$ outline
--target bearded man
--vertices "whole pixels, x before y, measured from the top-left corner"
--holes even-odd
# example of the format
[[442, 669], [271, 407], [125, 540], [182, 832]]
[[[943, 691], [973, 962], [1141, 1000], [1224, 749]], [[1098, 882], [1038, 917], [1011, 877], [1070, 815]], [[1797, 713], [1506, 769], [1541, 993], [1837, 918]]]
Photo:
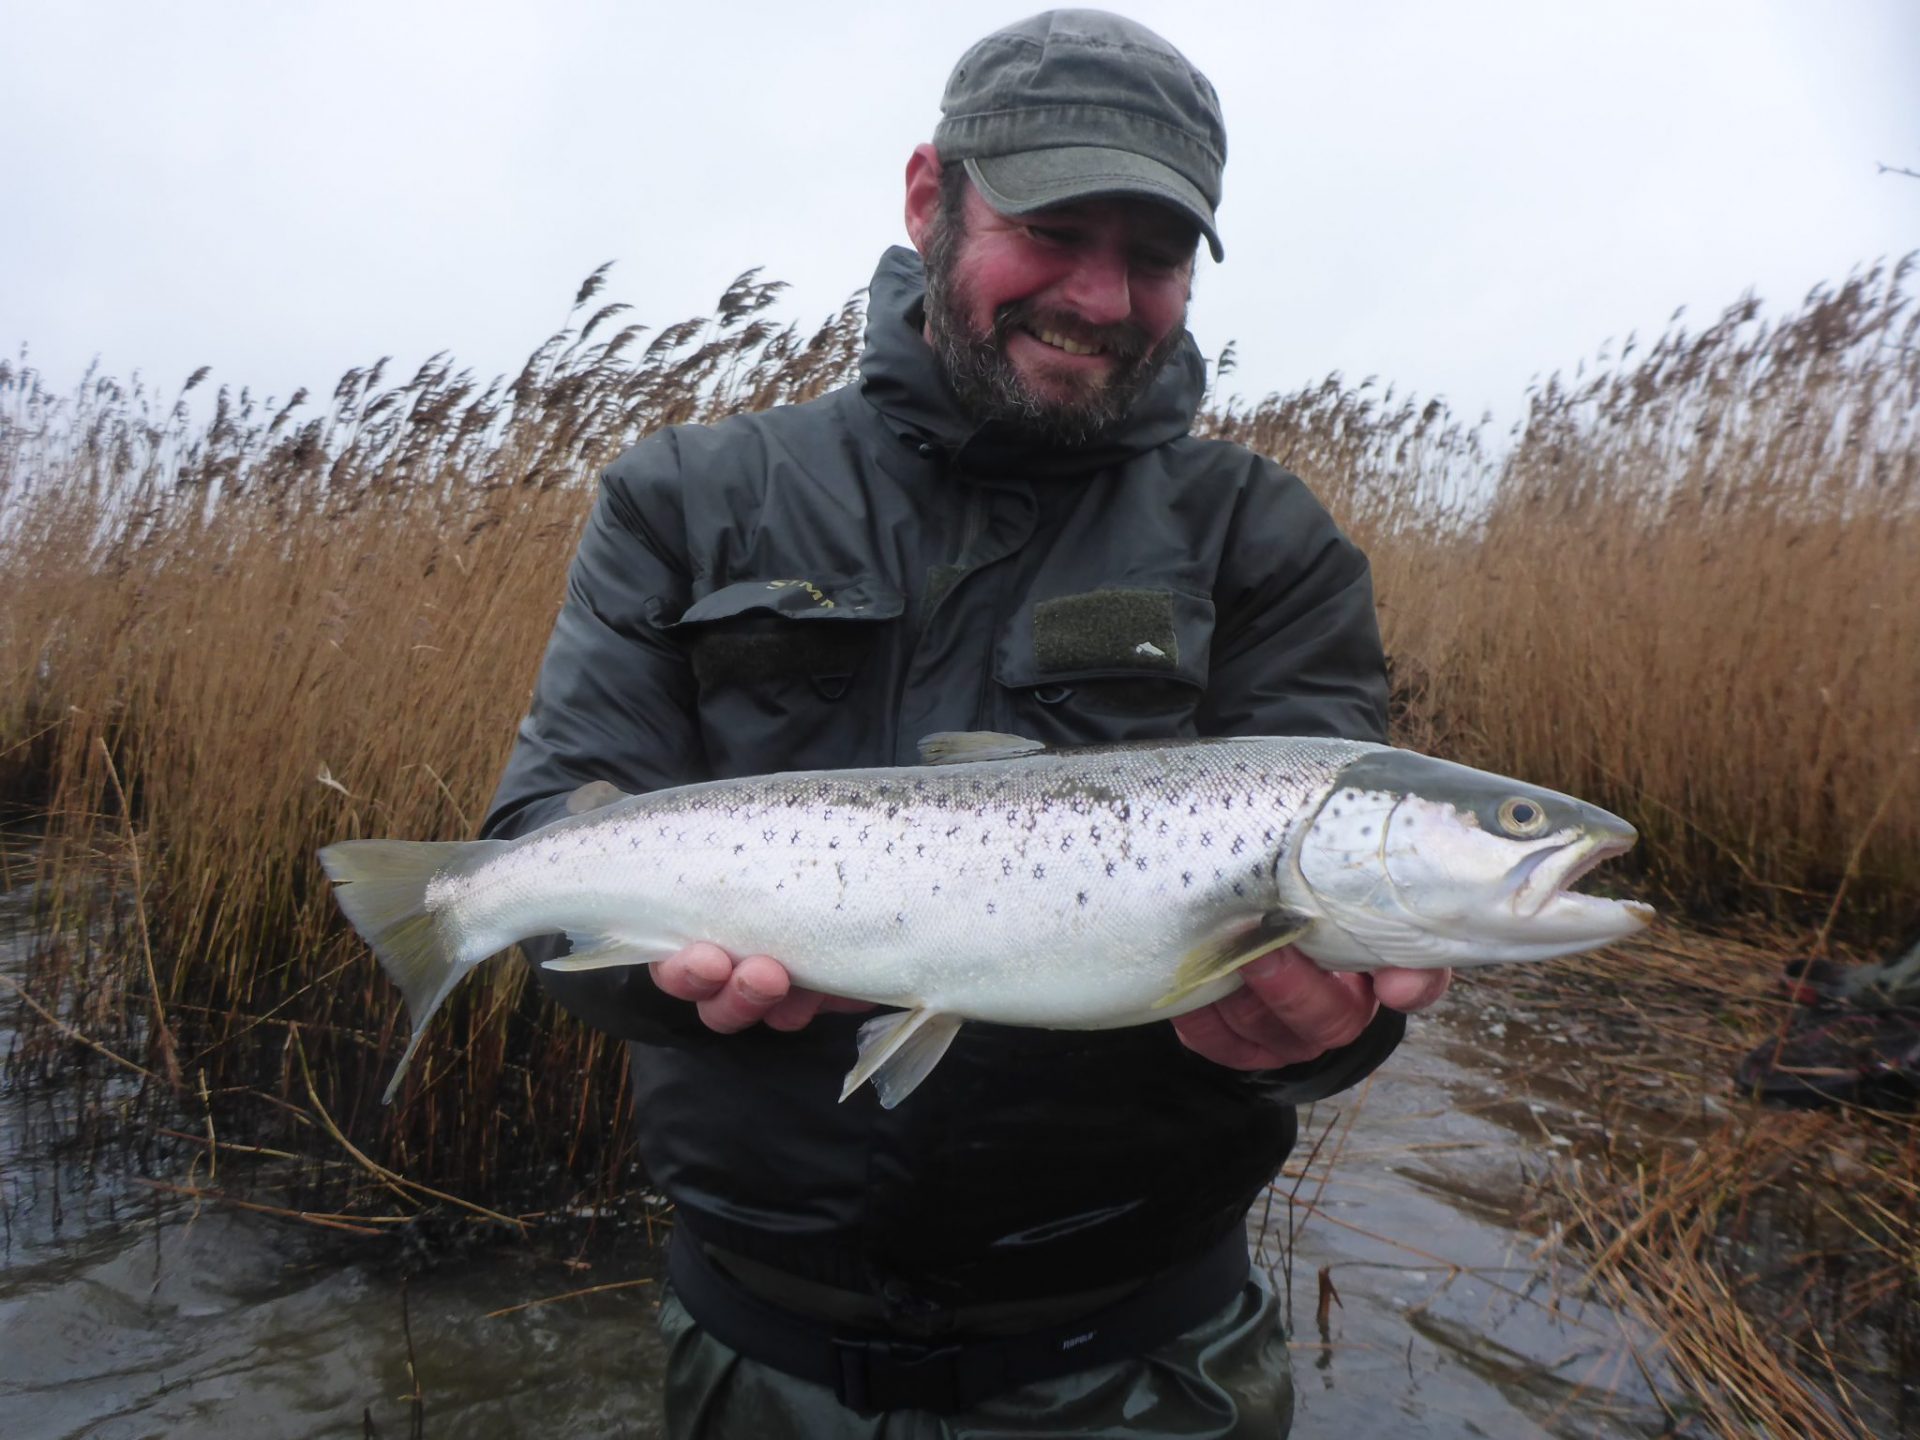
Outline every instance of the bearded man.
[[[1314, 735], [1383, 740], [1386, 689], [1367, 563], [1298, 480], [1249, 450], [1189, 434], [1205, 373], [1184, 321], [1199, 239], [1222, 259], [1216, 221], [1226, 137], [1213, 87], [1174, 47], [1141, 26], [1099, 11], [1053, 11], [996, 32], [967, 51], [951, 75], [933, 141], [914, 149], [905, 172], [908, 249], [889, 249], [874, 276], [859, 381], [811, 403], [653, 434], [610, 466], [569, 575], [566, 600], [485, 832], [510, 837], [557, 818], [580, 788], [632, 792], [762, 772], [914, 763], [922, 735], [992, 729], [1065, 745], [1203, 736]], [[586, 1021], [630, 1041], [640, 1156], [676, 1208], [664, 1326], [668, 1432], [676, 1436], [1282, 1436], [1290, 1426], [1292, 1390], [1276, 1300], [1248, 1263], [1245, 1215], [1295, 1142], [1295, 1106], [1352, 1085], [1390, 1053], [1411, 1010], [1438, 999], [1445, 972], [1325, 973], [1288, 948], [1247, 965], [1240, 992], [1172, 1022], [1083, 1034], [969, 1024], [910, 1102], [886, 1111], [867, 1090], [836, 1104], [861, 1007], [794, 989], [777, 956], [734, 956], [700, 943], [649, 968], [540, 975], [550, 992]]]

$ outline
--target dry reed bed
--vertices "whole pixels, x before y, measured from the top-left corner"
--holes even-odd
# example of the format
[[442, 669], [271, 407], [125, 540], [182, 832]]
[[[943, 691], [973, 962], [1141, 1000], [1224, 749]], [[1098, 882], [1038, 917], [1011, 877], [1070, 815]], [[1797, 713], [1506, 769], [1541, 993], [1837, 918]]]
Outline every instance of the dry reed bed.
[[[1920, 1363], [1920, 1116], [1850, 1107], [1807, 1112], [1761, 1108], [1734, 1092], [1733, 1067], [1748, 1048], [1783, 1030], [1796, 1011], [1773, 983], [1796, 948], [1785, 934], [1756, 931], [1741, 939], [1658, 932], [1617, 950], [1535, 971], [1480, 977], [1499, 997], [1584, 1024], [1580, 1082], [1600, 1097], [1595, 1138], [1572, 1159], [1556, 1158], [1536, 1180], [1534, 1219], [1611, 1303], [1637, 1318], [1659, 1340], [1644, 1362], [1674, 1376], [1691, 1402], [1682, 1433], [1843, 1440], [1920, 1431], [1913, 1389]], [[1674, 1117], [1669, 1131], [1647, 1120], [1649, 1108]]]
[[[322, 415], [221, 390], [204, 421], [185, 402], [91, 376], [73, 397], [52, 396], [32, 370], [0, 365], [0, 552], [11, 584], [0, 622], [0, 799], [45, 818], [42, 892], [59, 932], [26, 979], [39, 1037], [15, 1058], [16, 1074], [49, 1075], [75, 1059], [147, 1073], [220, 1133], [296, 1164], [320, 1197], [309, 1213], [370, 1226], [447, 1209], [449, 1193], [540, 1208], [628, 1183], [623, 1086], [616, 1048], [553, 1014], [515, 966], [490, 967], [439, 1020], [398, 1107], [373, 1104], [404, 1029], [399, 998], [339, 923], [311, 857], [318, 844], [349, 834], [458, 836], [476, 824], [520, 716], [597, 468], [648, 429], [809, 396], [849, 376], [862, 316], [853, 304], [807, 337], [764, 318], [777, 289], [744, 275], [710, 317], [649, 334], [597, 300], [601, 272], [577, 296], [572, 323], [510, 380], [484, 386], [440, 356], [397, 385], [379, 364], [343, 377]], [[1864, 935], [1920, 911], [1920, 444], [1920, 353], [1905, 265], [1868, 269], [1770, 322], [1745, 302], [1699, 333], [1678, 329], [1579, 378], [1544, 382], [1504, 455], [1445, 409], [1334, 381], [1297, 395], [1208, 409], [1202, 427], [1273, 454], [1308, 478], [1373, 554], [1402, 740], [1589, 794], [1643, 825], [1643, 883], [1705, 914], [1762, 913]], [[1690, 1183], [1677, 1171], [1631, 1202], [1653, 1210]], [[103, 865], [130, 907], [114, 921], [99, 908]], [[1609, 1233], [1598, 1192], [1583, 1199], [1594, 1236]]]

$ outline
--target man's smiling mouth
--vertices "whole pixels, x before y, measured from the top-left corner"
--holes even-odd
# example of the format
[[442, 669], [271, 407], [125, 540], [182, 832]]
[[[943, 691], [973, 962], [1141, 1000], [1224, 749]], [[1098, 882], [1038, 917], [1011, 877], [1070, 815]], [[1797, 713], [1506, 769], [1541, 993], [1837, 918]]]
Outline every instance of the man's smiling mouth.
[[1071, 355], [1082, 356], [1092, 356], [1106, 354], [1105, 348], [1083, 344], [1053, 330], [1024, 327], [1027, 333], [1047, 345]]

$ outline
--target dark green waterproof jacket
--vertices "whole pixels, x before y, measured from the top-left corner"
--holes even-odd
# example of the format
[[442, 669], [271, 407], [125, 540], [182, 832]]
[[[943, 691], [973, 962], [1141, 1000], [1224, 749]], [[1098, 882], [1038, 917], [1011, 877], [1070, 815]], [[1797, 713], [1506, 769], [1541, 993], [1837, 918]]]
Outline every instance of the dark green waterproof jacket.
[[[1240, 446], [1190, 436], [1205, 368], [1190, 339], [1149, 390], [1123, 434], [1094, 449], [1041, 452], [961, 416], [921, 335], [924, 280], [917, 255], [894, 248], [879, 263], [859, 381], [811, 403], [653, 434], [610, 466], [570, 572], [565, 602], [485, 832], [510, 837], [560, 816], [568, 792], [599, 779], [631, 792], [770, 771], [915, 763], [919, 737], [938, 731], [997, 730], [1061, 744], [1216, 735], [1384, 736], [1385, 682], [1367, 563], [1299, 480]], [[1402, 1017], [1383, 1011], [1359, 1041], [1310, 1065], [1256, 1075], [1226, 1069], [1184, 1050], [1168, 1023], [1090, 1034], [968, 1024], [927, 1082], [891, 1113], [866, 1089], [836, 1104], [862, 1016], [823, 1016], [799, 1033], [712, 1034], [638, 970], [540, 975], [549, 992], [588, 1023], [631, 1041], [640, 1155], [693, 1234], [733, 1257], [874, 1298], [901, 1317], [1093, 1290], [1181, 1264], [1237, 1224], [1294, 1143], [1295, 1105], [1342, 1089], [1375, 1067], [1401, 1037]]]

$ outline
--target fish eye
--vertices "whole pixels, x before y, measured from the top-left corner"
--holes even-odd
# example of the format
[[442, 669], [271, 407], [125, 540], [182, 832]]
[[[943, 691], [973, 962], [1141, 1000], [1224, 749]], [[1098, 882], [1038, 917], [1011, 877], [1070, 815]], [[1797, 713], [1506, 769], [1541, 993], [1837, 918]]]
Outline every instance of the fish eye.
[[1547, 828], [1548, 817], [1543, 805], [1524, 797], [1511, 797], [1503, 802], [1499, 808], [1497, 818], [1502, 829], [1510, 835], [1523, 838], [1540, 834]]

